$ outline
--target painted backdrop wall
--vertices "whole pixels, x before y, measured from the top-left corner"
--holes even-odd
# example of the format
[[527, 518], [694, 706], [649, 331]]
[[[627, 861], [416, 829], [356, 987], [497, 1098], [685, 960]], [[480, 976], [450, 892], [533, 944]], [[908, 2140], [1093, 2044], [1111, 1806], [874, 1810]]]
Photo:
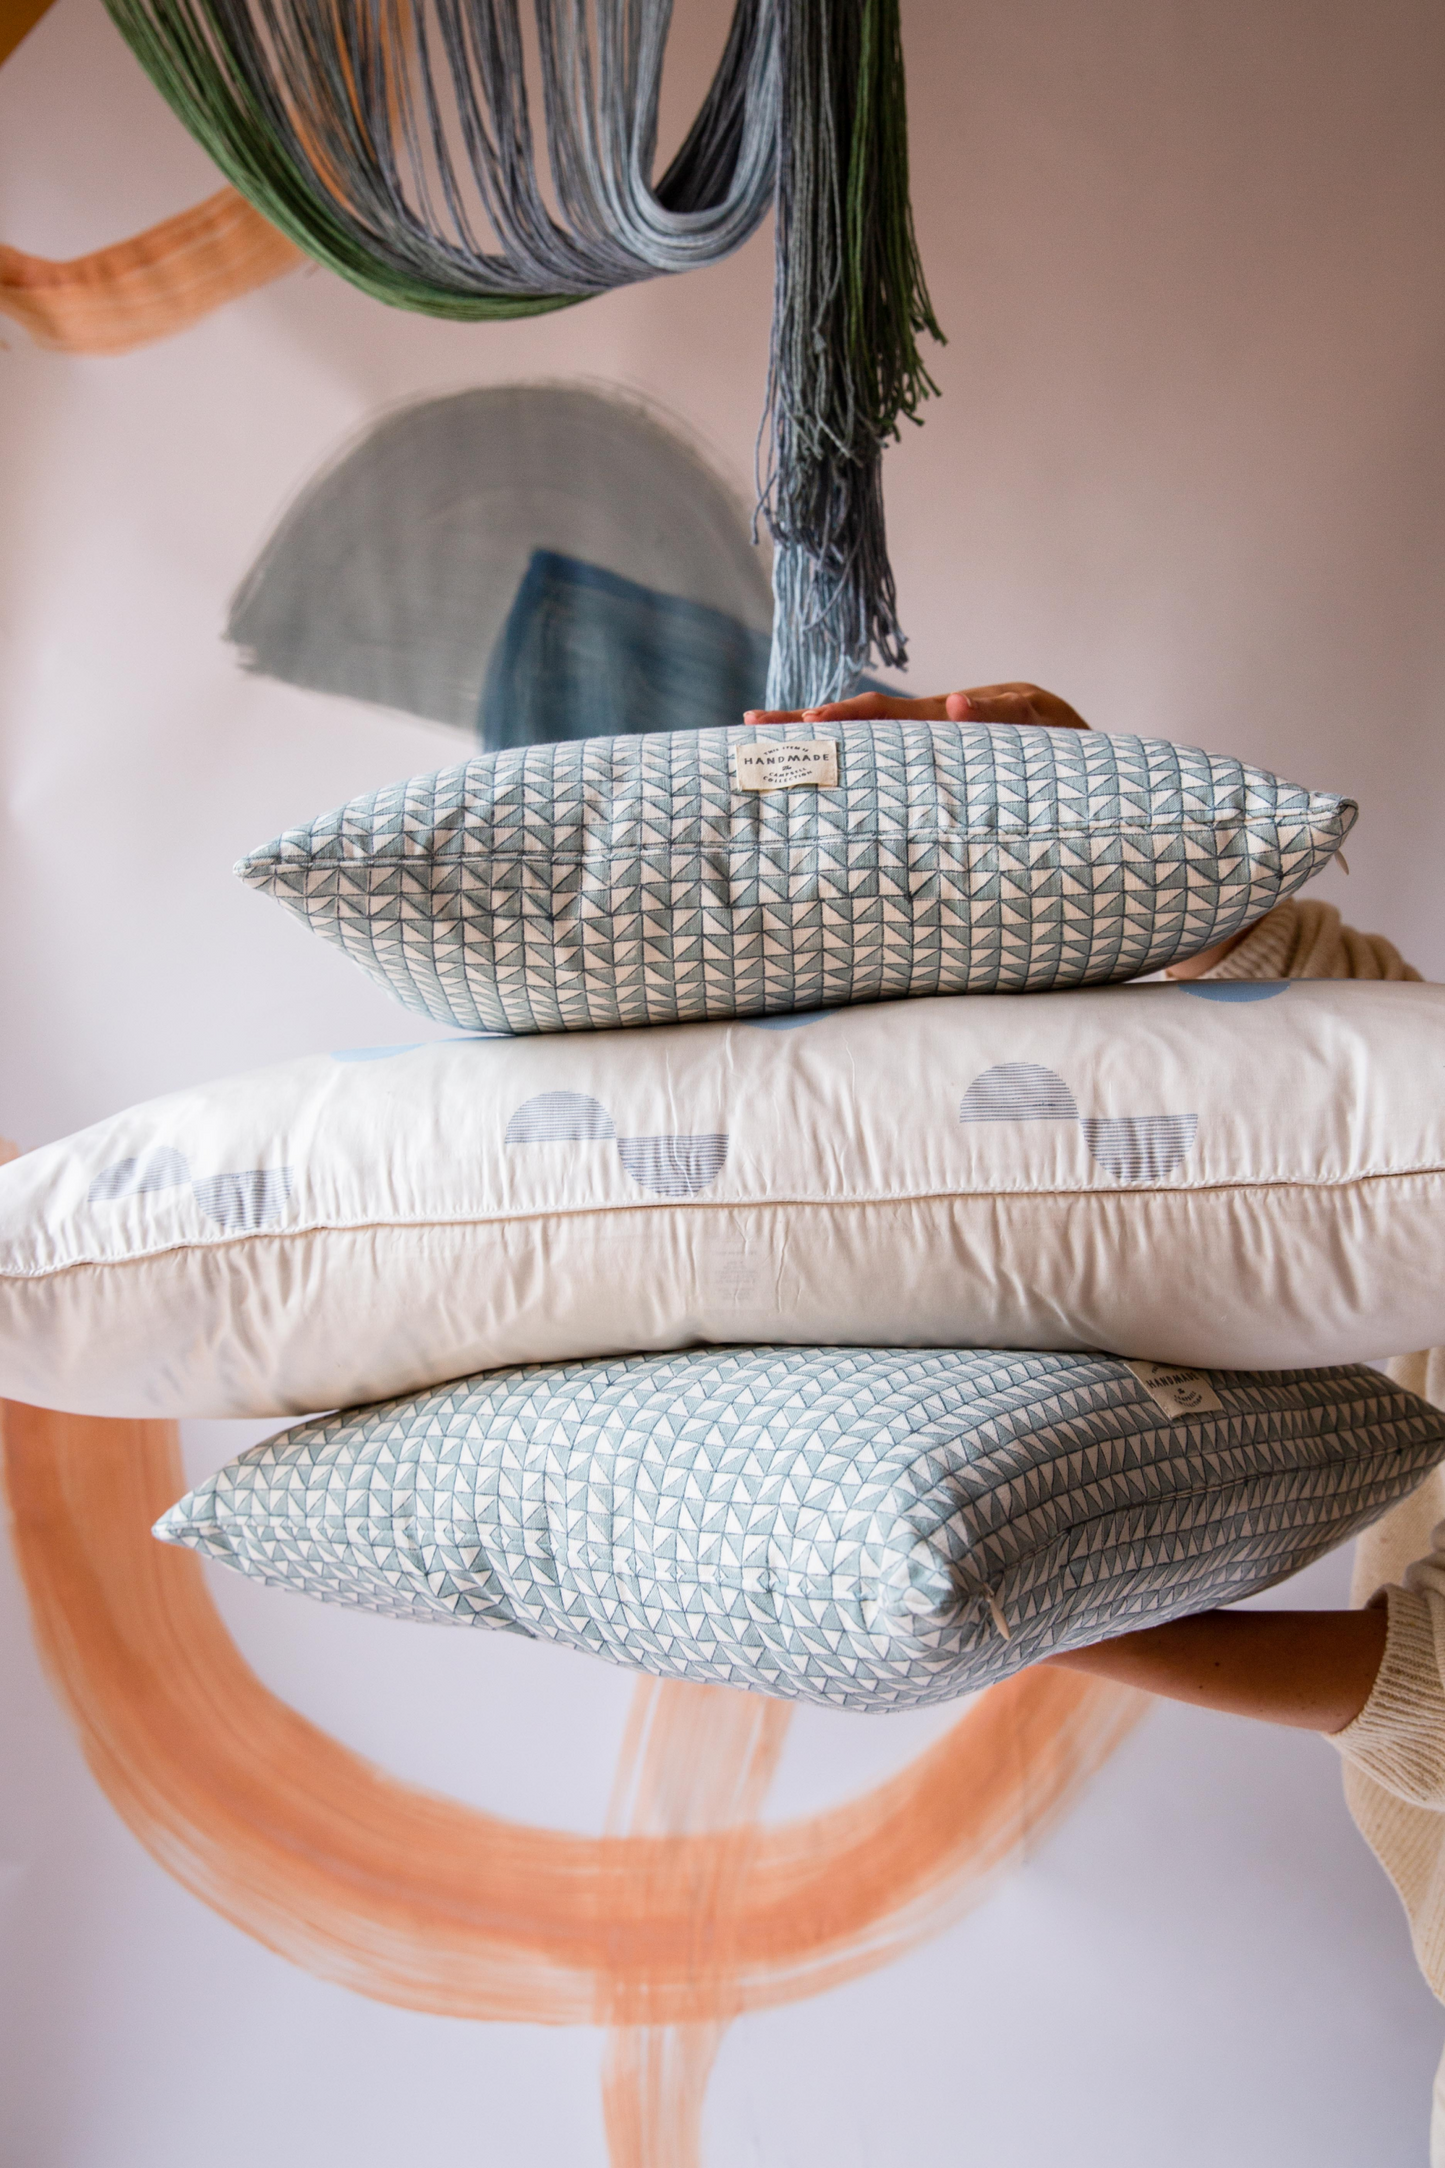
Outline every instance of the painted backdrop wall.
[[[1321, 891], [1445, 976], [1445, 883], [1435, 836], [1445, 779], [1442, 428], [1445, 21], [1425, 0], [1090, 0], [905, 0], [918, 229], [948, 347], [936, 360], [943, 396], [889, 461], [888, 512], [917, 689], [1023, 675], [1057, 687], [1095, 723], [1203, 741], [1363, 801], [1349, 865]], [[318, 270], [264, 285], [170, 340], [104, 359], [41, 351], [14, 327], [0, 356], [1, 1131], [33, 1146], [139, 1096], [319, 1047], [415, 1036], [399, 1010], [230, 879], [239, 852], [294, 819], [457, 752], [453, 732], [346, 698], [243, 674], [222, 635], [231, 596], [296, 490], [388, 403], [527, 378], [591, 379], [660, 401], [745, 494], [761, 392], [772, 261], [764, 236], [721, 268], [527, 324], [464, 329], [386, 313]], [[1334, 1756], [1318, 1742], [1161, 1710], [1124, 1745], [1070, 1819], [970, 1917], [887, 1970], [730, 2030], [708, 2095], [703, 2144], [711, 2168], [890, 2168], [977, 2163], [1406, 2168], [1422, 2159], [1426, 2095], [1445, 2020], [1415, 1975], [1393, 1897], [1345, 1817]], [[432, 2151], [483, 2168], [602, 2168], [597, 2034], [420, 2017], [351, 1996], [281, 1962], [181, 1891], [134, 1842], [95, 1787], [35, 1662], [20, 1585], [0, 1563], [1, 2154], [34, 2168], [239, 2168], [257, 2157], [367, 2167]], [[484, 1636], [414, 1634], [218, 1580], [223, 1617], [263, 1681], [338, 1738], [408, 1780], [543, 1827], [601, 1830], [632, 1683], [567, 1653]], [[41, 260], [79, 256], [186, 210], [218, 185], [90, 0], [60, 0], [0, 71], [0, 241]], [[763, 1811], [772, 1820], [851, 1796], [919, 1750], [942, 1722], [801, 1713]], [[673, 111], [689, 111], [723, 32], [723, 6], [681, 0]], [[215, 1465], [255, 1431], [196, 1424], [185, 1441], [192, 1474]], [[1346, 1562], [1333, 1560], [1282, 1600], [1339, 1601]]]

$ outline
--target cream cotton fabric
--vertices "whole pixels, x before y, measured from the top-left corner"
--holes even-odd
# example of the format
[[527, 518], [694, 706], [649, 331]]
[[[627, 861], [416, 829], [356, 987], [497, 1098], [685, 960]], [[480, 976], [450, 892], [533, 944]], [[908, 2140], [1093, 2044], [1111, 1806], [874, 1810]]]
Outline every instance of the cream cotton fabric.
[[[1331, 1740], [1344, 1758], [1344, 1788], [1351, 1815], [1401, 1896], [1410, 1924], [1415, 1953], [1432, 1991], [1445, 2002], [1445, 1468], [1440, 1468], [1361, 1538], [1357, 1547], [1351, 1595], [1357, 1605], [1382, 1600], [1389, 1609], [1386, 1653], [1368, 1703], [1357, 1719]], [[1267, 915], [1222, 962], [1203, 976], [1239, 980], [1297, 977], [1411, 980], [1421, 977], [1387, 940], [1345, 927], [1335, 907], [1310, 899], [1288, 901]], [[1445, 1347], [1396, 1358], [1388, 1367], [1394, 1381], [1445, 1408]], [[1445, 2168], [1445, 2063], [1443, 2057], [1433, 2090], [1429, 2168]]]
[[794, 1017], [362, 1048], [200, 1085], [115, 1116], [0, 1169], [0, 1394], [35, 1405], [139, 1417], [290, 1414], [388, 1399], [485, 1369], [710, 1344], [1094, 1349], [1204, 1369], [1271, 1370], [1370, 1360], [1381, 1350], [1445, 1341], [1445, 1285], [1432, 1263], [1445, 1200], [1445, 987], [1318, 982], [1231, 986], [1162, 984], [906, 1001]]

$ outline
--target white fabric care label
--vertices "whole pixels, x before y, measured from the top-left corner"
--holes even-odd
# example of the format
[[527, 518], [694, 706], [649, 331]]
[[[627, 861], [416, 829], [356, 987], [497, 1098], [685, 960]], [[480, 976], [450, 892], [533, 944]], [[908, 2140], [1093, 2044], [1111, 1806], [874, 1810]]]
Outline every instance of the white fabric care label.
[[1175, 1419], [1207, 1412], [1219, 1412], [1223, 1405], [1208, 1383], [1206, 1373], [1192, 1369], [1147, 1361], [1128, 1360], [1125, 1364], [1164, 1413]]
[[755, 741], [734, 744], [733, 751], [734, 781], [739, 789], [769, 791], [801, 787], [830, 788], [838, 786], [837, 742], [833, 740]]

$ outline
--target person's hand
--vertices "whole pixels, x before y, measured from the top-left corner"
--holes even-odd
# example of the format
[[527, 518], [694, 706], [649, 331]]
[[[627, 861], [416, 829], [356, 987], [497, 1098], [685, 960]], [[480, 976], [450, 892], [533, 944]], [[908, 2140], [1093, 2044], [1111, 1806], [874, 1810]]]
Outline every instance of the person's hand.
[[844, 722], [852, 720], [912, 719], [930, 721], [1000, 723], [1022, 726], [1088, 729], [1086, 722], [1060, 697], [1029, 683], [1007, 682], [930, 697], [912, 699], [890, 693], [869, 692], [844, 700], [799, 710], [753, 710], [745, 712], [744, 721], [753, 726], [792, 722]]

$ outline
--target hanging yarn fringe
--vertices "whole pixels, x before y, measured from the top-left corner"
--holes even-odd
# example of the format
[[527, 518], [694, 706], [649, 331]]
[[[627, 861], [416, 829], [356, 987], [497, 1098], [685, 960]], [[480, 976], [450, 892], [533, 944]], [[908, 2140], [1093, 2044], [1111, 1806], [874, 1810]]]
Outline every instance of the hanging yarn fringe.
[[906, 123], [897, 0], [739, 0], [715, 77], [680, 150], [654, 185], [659, 95], [672, 0], [532, 0], [550, 195], [539, 179], [519, 0], [106, 0], [112, 17], [158, 88], [238, 190], [300, 248], [378, 300], [437, 316], [472, 320], [541, 314], [635, 281], [717, 263], [753, 234], [777, 197], [777, 266], [762, 512], [776, 543], [775, 630], [770, 696], [791, 705], [837, 695], [873, 657], [897, 667], [905, 661], [882, 511], [881, 451], [932, 387], [917, 353], [918, 333], [938, 334], [924, 287], [908, 202]]
[[772, 433], [762, 504], [774, 542], [775, 636], [768, 683], [768, 705], [787, 708], [835, 699], [848, 692], [872, 659], [901, 669], [907, 662], [886, 538], [881, 467], [883, 450], [934, 387], [918, 352], [919, 333], [942, 339], [929, 302], [913, 229], [909, 192], [904, 73], [897, 0], [830, 5], [828, 0], [786, 0], [780, 9], [782, 94], [778, 153], [775, 293], [766, 425]]

